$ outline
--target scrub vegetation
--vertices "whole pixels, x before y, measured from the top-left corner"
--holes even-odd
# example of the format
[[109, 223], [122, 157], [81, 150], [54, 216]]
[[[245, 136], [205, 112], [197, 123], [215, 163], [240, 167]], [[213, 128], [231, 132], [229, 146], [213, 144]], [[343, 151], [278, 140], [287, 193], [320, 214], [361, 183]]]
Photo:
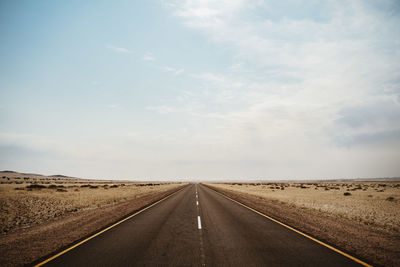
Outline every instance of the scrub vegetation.
[[334, 216], [343, 217], [370, 225], [389, 232], [400, 232], [400, 216], [398, 212], [400, 209], [400, 181], [398, 182], [368, 182], [362, 183], [350, 182], [344, 183], [286, 183], [242, 184], [238, 183], [232, 184], [212, 184], [221, 188], [233, 190], [241, 193], [250, 194], [263, 199], [279, 202], [300, 208], [304, 208], [334, 215]]
[[136, 182], [108, 180], [93, 180], [68, 177], [60, 175], [46, 176], [5, 171], [0, 173], [0, 244], [0, 266], [18, 266], [27, 264], [83, 237], [147, 205], [160, 199], [184, 186], [182, 183]]
[[224, 194], [277, 219], [348, 251], [372, 262], [380, 265], [395, 266], [400, 264], [400, 258], [398, 252], [400, 245], [400, 180], [390, 180], [386, 181], [316, 182], [297, 183], [293, 182], [271, 183], [224, 183], [207, 185]]
[[0, 232], [5, 233], [21, 228], [25, 228], [53, 220], [81, 210], [92, 209], [117, 203], [137, 198], [147, 194], [163, 191], [176, 187], [176, 184], [168, 183], [141, 183], [106, 181], [99, 181], [73, 178], [59, 177], [53, 177], [22, 175], [14, 173], [7, 175], [3, 173], [1, 177], [0, 192]]

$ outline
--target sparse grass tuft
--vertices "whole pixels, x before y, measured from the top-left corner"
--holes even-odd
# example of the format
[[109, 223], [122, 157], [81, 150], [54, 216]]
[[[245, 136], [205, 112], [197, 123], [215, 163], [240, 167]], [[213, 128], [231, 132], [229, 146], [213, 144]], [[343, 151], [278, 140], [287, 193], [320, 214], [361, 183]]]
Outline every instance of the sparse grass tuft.
[[26, 188], [31, 189], [41, 189], [46, 188], [46, 186], [39, 184], [33, 184], [26, 186]]
[[[261, 186], [240, 186], [233, 184], [209, 184], [208, 186], [268, 215], [320, 238], [367, 259], [379, 266], [399, 266], [400, 258], [398, 253], [400, 245], [400, 200], [400, 187], [397, 181], [378, 182], [330, 182], [308, 183], [288, 183], [284, 191], [279, 190], [272, 192], [276, 185], [272, 183], [266, 183]], [[314, 190], [320, 188], [325, 190]]]
[[[0, 184], [0, 234], [23, 227], [27, 227], [40, 224], [49, 220], [62, 217], [73, 211], [96, 208], [136, 198], [149, 193], [165, 191], [174, 188], [178, 184], [157, 184], [153, 183], [149, 187], [147, 183], [145, 186], [137, 187], [135, 183], [124, 183], [124, 186], [118, 182], [84, 181], [84, 185], [79, 179], [60, 180], [47, 178], [37, 178], [34, 182], [32, 177], [25, 176], [26, 180], [31, 184], [24, 186], [14, 183]], [[48, 181], [48, 186], [42, 185]], [[114, 188], [111, 190], [103, 190], [108, 188]]]
[[60, 192], [68, 192], [68, 190], [61, 188], [59, 188], [55, 191]]
[[[223, 189], [227, 189], [242, 193], [260, 196], [268, 200], [278, 201], [301, 208], [305, 208], [327, 213], [334, 216], [343, 217], [377, 227], [386, 231], [393, 231], [400, 232], [400, 216], [397, 215], [400, 208], [400, 184], [392, 182], [385, 183], [369, 182], [362, 183], [352, 182], [321, 182], [319, 183], [289, 183], [285, 184], [285, 190], [274, 190], [280, 183], [265, 183], [261, 185], [253, 186], [241, 186], [237, 183], [227, 184], [212, 184]], [[314, 190], [317, 188], [322, 190]]]

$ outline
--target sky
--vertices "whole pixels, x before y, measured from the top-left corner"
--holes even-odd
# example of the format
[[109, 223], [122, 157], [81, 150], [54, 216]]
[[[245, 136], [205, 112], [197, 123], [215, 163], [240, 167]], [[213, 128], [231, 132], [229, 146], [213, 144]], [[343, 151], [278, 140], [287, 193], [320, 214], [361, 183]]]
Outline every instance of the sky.
[[395, 0], [334, 1], [292, 0], [287, 1], [233, 0], [53, 1], [0, 1], [0, 169], [47, 174], [61, 174], [88, 178], [158, 180], [244, 180], [366, 178], [400, 176], [400, 2]]

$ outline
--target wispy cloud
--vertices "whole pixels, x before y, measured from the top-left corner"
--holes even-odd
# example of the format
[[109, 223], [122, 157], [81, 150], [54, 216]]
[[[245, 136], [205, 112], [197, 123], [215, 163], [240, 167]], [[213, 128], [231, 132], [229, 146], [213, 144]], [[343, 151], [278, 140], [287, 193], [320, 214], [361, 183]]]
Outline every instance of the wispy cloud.
[[134, 52], [126, 48], [114, 46], [112, 45], [106, 45], [107, 48], [116, 52], [121, 53], [125, 53], [130, 54]]
[[[235, 178], [316, 178], [389, 176], [400, 175], [400, 139], [400, 17], [398, 0], [370, 1], [351, 0], [325, 1], [295, 0], [158, 0], [151, 6], [139, 4], [126, 17], [127, 11], [106, 3], [106, 8], [97, 9], [89, 22], [83, 13], [78, 16], [69, 14], [77, 8], [59, 10], [58, 23], [73, 26], [80, 25], [82, 32], [90, 32], [93, 40], [104, 39], [103, 32], [98, 30], [104, 10], [112, 9], [107, 27], [114, 29], [111, 40], [101, 44], [104, 53], [95, 50], [82, 57], [73, 57], [74, 68], [64, 75], [65, 63], [47, 51], [36, 50], [49, 38], [58, 34], [56, 27], [43, 29], [50, 21], [45, 16], [42, 23], [33, 24], [28, 20], [37, 9], [21, 8], [21, 19], [5, 18], [12, 29], [30, 24], [29, 31], [19, 31], [26, 40], [33, 33], [39, 33], [38, 45], [23, 44], [10, 32], [0, 48], [5, 57], [1, 64], [6, 71], [1, 77], [0, 115], [3, 131], [0, 135], [0, 168], [18, 167], [46, 170], [52, 168], [58, 172], [74, 170], [77, 175], [128, 178], [148, 177]], [[92, 49], [93, 42], [85, 42], [71, 48], [69, 42], [59, 42], [57, 51], [63, 57]], [[39, 72], [52, 77], [51, 83], [31, 78], [32, 74], [26, 71], [38, 66], [37, 58], [41, 59]], [[72, 40], [77, 37], [75, 31], [66, 29], [64, 39]], [[38, 57], [19, 57], [21, 49]], [[171, 37], [160, 44], [156, 39], [167, 35]], [[7, 4], [6, 11], [11, 14], [16, 7]], [[76, 0], [72, 5], [80, 8]]]
[[175, 75], [178, 75], [184, 72], [184, 69], [183, 68], [177, 69], [170, 67], [161, 67], [161, 71], [162, 69], [163, 71], [171, 73]]
[[[257, 109], [261, 106], [271, 106], [282, 114], [292, 114], [285, 119], [285, 124], [299, 127], [299, 118], [304, 118], [305, 132], [308, 127], [321, 132], [328, 125], [338, 127], [335, 120], [345, 110], [349, 110], [367, 101], [378, 103], [378, 98], [399, 99], [400, 91], [399, 76], [390, 70], [400, 69], [400, 58], [398, 43], [392, 32], [400, 32], [396, 26], [400, 21], [398, 16], [390, 16], [384, 12], [385, 8], [377, 9], [366, 3], [354, 1], [348, 6], [333, 2], [327, 2], [317, 6], [321, 12], [326, 12], [323, 19], [313, 14], [312, 9], [300, 2], [294, 4], [292, 12], [282, 12], [286, 8], [271, 1], [238, 1], [182, 1], [176, 8], [175, 13], [187, 27], [203, 32], [212, 42], [221, 43], [235, 51], [235, 58], [241, 61], [229, 67], [224, 75], [210, 73], [194, 75], [204, 81], [203, 86], [210, 95], [209, 99], [224, 99], [228, 107], [223, 111], [226, 118], [246, 117], [252, 109], [251, 116], [247, 118], [257, 124], [264, 124], [265, 112], [272, 112], [271, 109]], [[270, 125], [279, 125], [282, 117], [270, 116]], [[234, 101], [239, 97], [242, 101], [242, 115], [239, 114]], [[280, 130], [269, 127], [266, 131], [280, 135]], [[254, 16], [256, 10], [263, 10], [266, 16]], [[391, 125], [400, 125], [399, 120], [392, 117]], [[399, 110], [400, 106], [395, 104], [394, 109]], [[392, 127], [381, 125], [391, 131]], [[207, 110], [213, 101], [208, 101]], [[381, 105], [374, 105], [379, 110]], [[194, 98], [200, 99], [199, 95]]]
[[[229, 159], [243, 159], [241, 154], [256, 161], [262, 159], [262, 164], [270, 166], [270, 172], [280, 176], [285, 175], [308, 174], [307, 166], [319, 166], [319, 170], [312, 170], [313, 175], [327, 175], [328, 168], [333, 176], [348, 175], [352, 173], [367, 174], [378, 173], [378, 168], [354, 171], [351, 165], [362, 165], [383, 159], [391, 164], [392, 174], [395, 169], [392, 158], [400, 146], [400, 103], [400, 91], [399, 74], [395, 70], [400, 69], [399, 36], [399, 16], [386, 11], [390, 1], [377, 8], [368, 2], [350, 1], [348, 5], [336, 2], [325, 2], [315, 5], [308, 5], [301, 1], [292, 2], [290, 7], [271, 1], [210, 1], [184, 0], [168, 8], [190, 29], [201, 32], [209, 41], [230, 50], [235, 63], [223, 70], [191, 74], [195, 81], [189, 90], [185, 91], [167, 108], [188, 116], [202, 117], [202, 123], [209, 126], [212, 132], [203, 131], [191, 140], [196, 143], [213, 144], [230, 151]], [[286, 165], [294, 166], [291, 172], [283, 170]], [[304, 153], [315, 156], [305, 159]], [[348, 146], [354, 150], [345, 150]]]
[[167, 106], [164, 105], [160, 106], [149, 106], [145, 108], [148, 110], [157, 112], [161, 114], [165, 114], [173, 112], [177, 110], [176, 108], [172, 106]]
[[149, 54], [145, 54], [143, 57], [143, 60], [148, 61], [155, 61], [156, 59], [153, 55]]
[[226, 23], [226, 19], [233, 17], [242, 6], [244, 2], [248, 2], [249, 1], [235, 0], [224, 0], [220, 1], [183, 1], [177, 6], [181, 7], [174, 13], [178, 16], [186, 19], [185, 24], [191, 27], [200, 28], [222, 27]]

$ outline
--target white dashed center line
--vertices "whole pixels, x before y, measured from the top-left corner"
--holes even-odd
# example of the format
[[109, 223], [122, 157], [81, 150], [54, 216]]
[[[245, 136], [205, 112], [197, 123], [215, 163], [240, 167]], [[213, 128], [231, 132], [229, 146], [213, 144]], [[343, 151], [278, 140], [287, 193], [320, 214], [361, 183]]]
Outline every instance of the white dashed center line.
[[198, 229], [202, 229], [201, 224], [201, 220], [199, 215], [198, 217]]
[[[200, 253], [202, 266], [205, 266], [205, 257], [203, 244], [203, 240], [202, 231], [198, 231], [199, 235], [200, 249]], [[197, 185], [196, 183], [195, 190], [196, 188], [195, 194], [196, 192], [196, 204], [197, 212], [198, 216], [200, 214], [198, 196]], [[198, 223], [198, 229], [200, 230], [202, 229], [201, 220], [200, 216], [197, 217]]]

